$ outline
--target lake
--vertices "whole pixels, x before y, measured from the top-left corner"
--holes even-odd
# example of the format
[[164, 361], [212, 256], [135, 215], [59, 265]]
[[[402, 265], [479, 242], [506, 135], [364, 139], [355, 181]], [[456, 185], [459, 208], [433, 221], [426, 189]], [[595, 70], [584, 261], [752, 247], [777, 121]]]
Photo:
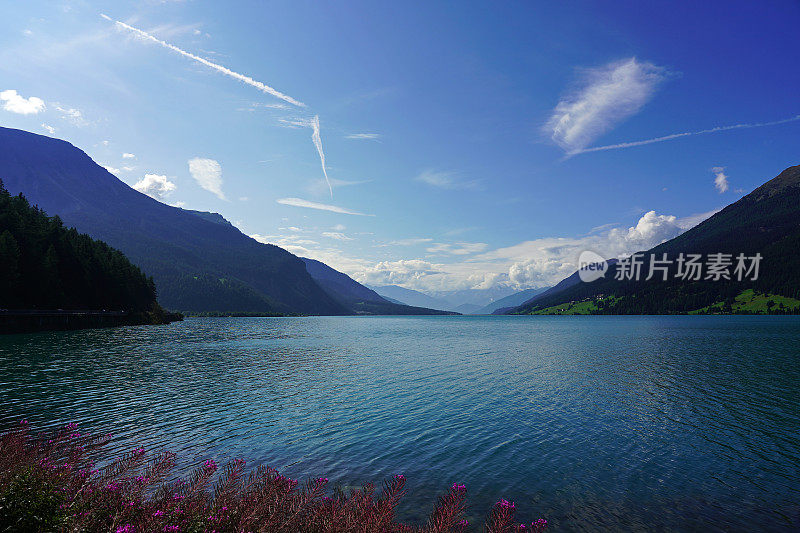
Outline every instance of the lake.
[[0, 337], [0, 425], [6, 429], [25, 417], [36, 427], [75, 421], [85, 430], [114, 433], [112, 447], [126, 449], [142, 441], [149, 450], [165, 448], [179, 453], [184, 468], [202, 459], [246, 458], [249, 466], [268, 464], [293, 477], [328, 476], [333, 483], [351, 486], [404, 473], [409, 491], [399, 510], [402, 518], [422, 521], [437, 497], [455, 481], [467, 484], [470, 522], [480, 521], [501, 496], [516, 503], [519, 519], [548, 518], [552, 531], [793, 530], [800, 528], [800, 316], [500, 317], [418, 317], [192, 318], [171, 325], [44, 333]]

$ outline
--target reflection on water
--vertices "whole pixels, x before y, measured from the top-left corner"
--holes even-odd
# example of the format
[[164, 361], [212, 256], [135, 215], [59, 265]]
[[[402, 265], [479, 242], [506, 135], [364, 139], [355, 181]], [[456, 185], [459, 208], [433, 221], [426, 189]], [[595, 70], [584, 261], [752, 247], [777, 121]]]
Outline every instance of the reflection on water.
[[25, 416], [36, 426], [69, 422], [117, 435], [113, 445], [128, 448], [133, 441], [178, 452], [186, 467], [201, 458], [245, 457], [251, 467], [265, 462], [296, 478], [324, 475], [345, 486], [405, 473], [410, 491], [400, 514], [415, 520], [428, 513], [435, 497], [455, 481], [467, 483], [473, 523], [501, 496], [516, 501], [521, 519], [548, 518], [554, 530], [789, 530], [800, 527], [800, 322], [797, 317], [315, 317], [311, 318], [230, 318], [191, 319], [167, 326], [48, 333], [0, 338], [0, 425], [6, 428]]

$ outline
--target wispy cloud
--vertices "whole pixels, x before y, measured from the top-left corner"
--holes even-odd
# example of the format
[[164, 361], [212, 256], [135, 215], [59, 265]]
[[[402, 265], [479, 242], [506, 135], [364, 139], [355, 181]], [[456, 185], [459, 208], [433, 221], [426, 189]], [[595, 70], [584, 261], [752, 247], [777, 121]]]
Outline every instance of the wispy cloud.
[[332, 188], [331, 183], [328, 177], [326, 168], [325, 155], [323, 150], [320, 132], [319, 116], [316, 114], [310, 122], [313, 131], [312, 134], [312, 140], [317, 150], [319, 155], [324, 176], [328, 186], [331, 198], [333, 198]]
[[[310, 182], [306, 189], [310, 193], [316, 195], [324, 194], [328, 188], [328, 183], [323, 179], [315, 179]], [[341, 180], [333, 178], [330, 181], [330, 185], [335, 188], [354, 186], [369, 183], [373, 180]]]
[[726, 126], [722, 126], [701, 130], [673, 134], [644, 140], [628, 142], [582, 149], [572, 153], [572, 155], [584, 153], [620, 149], [647, 145], [672, 140], [684, 137], [715, 133], [733, 130], [765, 127], [779, 125], [793, 122], [800, 121], [800, 115], [796, 115], [792, 117], [775, 121], [756, 123], [743, 123]]
[[221, 199], [227, 200], [221, 188], [223, 182], [221, 165], [216, 160], [205, 158], [194, 158], [188, 161], [189, 169], [190, 173], [195, 180], [202, 188], [211, 192]]
[[359, 140], [379, 140], [382, 138], [382, 134], [373, 133], [356, 133], [350, 134], [345, 136], [346, 139]]
[[408, 238], [404, 239], [394, 240], [380, 246], [393, 246], [391, 245], [400, 246], [412, 246], [431, 242], [434, 240], [431, 238]]
[[41, 98], [33, 97], [26, 98], [18, 94], [16, 90], [10, 89], [0, 91], [0, 99], [3, 103], [3, 109], [10, 112], [23, 115], [34, 114], [44, 111], [46, 107], [44, 102]]
[[725, 167], [721, 167], [717, 166], [719, 167], [714, 167], [710, 170], [715, 174], [714, 184], [720, 194], [725, 192], [729, 189], [728, 176], [724, 173]]
[[135, 154], [126, 152], [122, 154], [122, 158], [125, 159], [133, 159], [136, 157]]
[[298, 198], [283, 198], [277, 200], [277, 203], [288, 206], [308, 208], [313, 209], [333, 212], [343, 214], [365, 216], [375, 216], [373, 215], [357, 212], [333, 205], [319, 203]]
[[263, 109], [286, 110], [291, 108], [287, 105], [282, 103], [269, 103], [255, 102], [251, 103], [249, 108], [246, 108], [246, 110], [251, 111], [258, 109]]
[[322, 235], [329, 238], [342, 241], [351, 241], [354, 239], [340, 232], [322, 232]]
[[176, 185], [168, 179], [166, 175], [149, 174], [145, 174], [145, 176], [133, 185], [134, 189], [158, 200], [161, 200], [168, 196], [177, 189]]
[[450, 190], [465, 189], [481, 189], [481, 180], [461, 180], [456, 173], [451, 171], [439, 171], [428, 169], [419, 174], [415, 179], [416, 180], [438, 188]]
[[265, 93], [269, 94], [296, 106], [301, 107], [307, 107], [303, 103], [281, 92], [262, 82], [256, 80], [246, 75], [234, 71], [228, 68], [186, 51], [178, 47], [160, 39], [147, 32], [124, 23], [113, 19], [105, 14], [101, 14], [101, 17], [109, 21], [113, 22], [120, 27], [133, 32], [143, 38], [152, 42], [156, 43], [181, 55], [215, 70], [223, 74], [256, 88]]
[[654, 211], [648, 211], [641, 216], [634, 226], [627, 227], [615, 225], [598, 232], [598, 228], [586, 235], [579, 237], [552, 237], [527, 241], [508, 247], [487, 252], [471, 258], [471, 261], [483, 261], [497, 263], [505, 266], [507, 278], [513, 285], [521, 288], [554, 284], [575, 271], [579, 254], [586, 250], [592, 250], [607, 258], [620, 258], [635, 252], [649, 249], [684, 232], [714, 214], [715, 211], [679, 218], [673, 215], [658, 214]]
[[45, 123], [42, 123], [41, 126], [44, 129], [51, 135], [52, 135], [56, 132], [55, 128]]
[[320, 132], [320, 127], [319, 116], [316, 115], [312, 118], [279, 118], [278, 122], [281, 126], [294, 129], [309, 127], [312, 129], [312, 141], [318, 153], [325, 181], [331, 198], [333, 199], [332, 184], [327, 174], [325, 155], [323, 149]]
[[427, 248], [427, 252], [435, 254], [460, 255], [467, 255], [482, 252], [488, 247], [488, 244], [482, 243], [456, 242], [458, 243], [436, 243]]
[[77, 126], [84, 126], [90, 123], [84, 118], [84, 117], [82, 112], [78, 109], [70, 107], [65, 107], [59, 104], [55, 104], [55, 108], [61, 115], [65, 119]]
[[666, 70], [651, 63], [639, 61], [635, 58], [610, 63], [602, 67], [587, 70], [578, 89], [561, 98], [544, 128], [544, 132], [569, 154], [579, 153], [597, 138], [620, 122], [638, 112], [652, 97], [659, 83], [666, 78]]

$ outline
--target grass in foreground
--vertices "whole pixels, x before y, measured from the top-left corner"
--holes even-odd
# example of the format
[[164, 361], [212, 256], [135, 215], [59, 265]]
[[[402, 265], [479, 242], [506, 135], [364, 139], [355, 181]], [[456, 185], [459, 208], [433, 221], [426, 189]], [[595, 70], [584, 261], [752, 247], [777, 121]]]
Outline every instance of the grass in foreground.
[[[124, 533], [153, 532], [419, 532], [436, 533], [468, 531], [469, 526], [463, 518], [467, 487], [456, 483], [438, 501], [425, 526], [417, 527], [395, 522], [394, 510], [405, 493], [405, 478], [400, 474], [385, 482], [379, 495], [371, 484], [345, 494], [341, 489], [327, 490], [328, 478], [318, 478], [301, 484], [265, 466], [246, 475], [244, 460], [234, 460], [219, 471], [214, 460], [208, 460], [186, 479], [170, 479], [169, 474], [175, 465], [175, 456], [167, 452], [149, 459], [143, 448], [139, 448], [100, 469], [94, 468], [94, 461], [103, 458], [102, 451], [107, 438], [88, 437], [79, 432], [76, 424], [70, 424], [48, 437], [31, 436], [27, 422], [23, 421], [19, 429], [0, 435], [0, 532], [75, 531]], [[491, 533], [543, 531], [548, 523], [541, 519], [528, 525], [514, 523], [515, 504], [501, 499], [491, 510], [483, 529]]]

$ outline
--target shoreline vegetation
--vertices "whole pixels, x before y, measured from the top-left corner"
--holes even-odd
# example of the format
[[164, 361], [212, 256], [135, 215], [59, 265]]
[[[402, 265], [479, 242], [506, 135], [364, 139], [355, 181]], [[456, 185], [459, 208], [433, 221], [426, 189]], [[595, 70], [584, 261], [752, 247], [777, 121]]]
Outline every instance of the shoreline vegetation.
[[142, 325], [163, 325], [184, 319], [184, 314], [167, 311], [158, 306], [147, 311], [131, 313], [123, 311], [69, 310], [12, 310], [0, 309], [0, 334], [10, 334], [33, 333], [45, 331], [59, 331]]
[[[800, 315], [800, 300], [771, 293], [765, 293], [752, 289], [746, 289], [734, 297], [708, 305], [698, 309], [691, 309], [680, 312], [666, 312], [657, 314], [672, 315]], [[600, 295], [577, 301], [571, 301], [547, 307], [534, 306], [521, 312], [509, 314], [516, 315], [639, 315], [643, 313], [631, 313], [621, 312], [614, 307], [621, 299], [617, 297]]]
[[[474, 531], [464, 518], [467, 490], [465, 485], [456, 482], [438, 500], [425, 525], [417, 526], [399, 523], [395, 518], [395, 508], [406, 493], [404, 476], [400, 473], [383, 482], [381, 492], [371, 484], [346, 492], [339, 488], [329, 488], [328, 478], [315, 478], [302, 483], [264, 465], [246, 474], [245, 461], [237, 458], [220, 469], [214, 459], [208, 459], [188, 477], [179, 480], [169, 475], [176, 465], [176, 456], [168, 452], [149, 456], [143, 448], [137, 448], [119, 458], [109, 461], [103, 450], [110, 437], [94, 437], [81, 432], [76, 423], [70, 423], [49, 434], [34, 434], [24, 419], [17, 428], [0, 434], [0, 531], [78, 531], [124, 533], [163, 532], [342, 532], [452, 533]], [[541, 518], [527, 525], [514, 522], [515, 505], [501, 498], [490, 511], [482, 530], [488, 533], [542, 533], [547, 527], [547, 521]]]
[[125, 325], [161, 324], [183, 319], [181, 314], [167, 311], [158, 304], [156, 288], [152, 278], [148, 277], [121, 252], [72, 228], [66, 228], [58, 216], [49, 216], [36, 206], [32, 206], [22, 194], [11, 196], [0, 179], [0, 333], [20, 333], [50, 330], [64, 330]]

